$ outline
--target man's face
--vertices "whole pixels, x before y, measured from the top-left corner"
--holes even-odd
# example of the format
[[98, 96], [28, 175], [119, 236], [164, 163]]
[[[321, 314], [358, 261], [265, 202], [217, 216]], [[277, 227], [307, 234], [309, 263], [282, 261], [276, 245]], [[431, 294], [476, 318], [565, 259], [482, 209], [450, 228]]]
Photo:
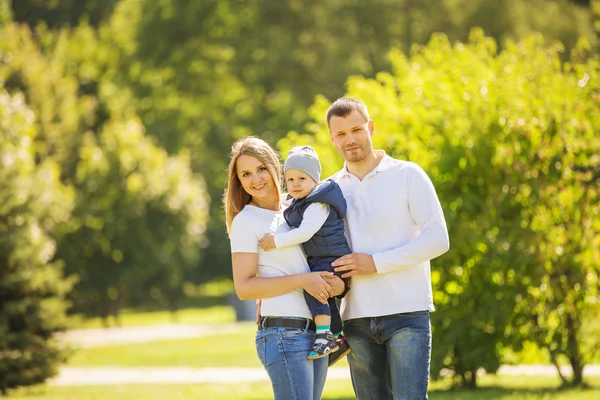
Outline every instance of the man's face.
[[363, 161], [373, 150], [371, 138], [374, 132], [374, 125], [372, 121], [368, 121], [358, 111], [354, 110], [347, 117], [332, 116], [329, 121], [330, 137], [338, 152], [344, 159], [345, 161], [350, 163]]

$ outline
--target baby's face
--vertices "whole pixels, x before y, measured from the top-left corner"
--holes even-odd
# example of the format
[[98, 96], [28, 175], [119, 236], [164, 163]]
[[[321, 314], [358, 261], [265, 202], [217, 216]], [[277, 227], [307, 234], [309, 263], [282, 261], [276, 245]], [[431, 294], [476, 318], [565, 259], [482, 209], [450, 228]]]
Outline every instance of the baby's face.
[[312, 179], [309, 175], [299, 170], [295, 169], [288, 169], [285, 173], [285, 178], [288, 191], [291, 196], [295, 199], [301, 199], [309, 195], [312, 191], [317, 185], [317, 182]]

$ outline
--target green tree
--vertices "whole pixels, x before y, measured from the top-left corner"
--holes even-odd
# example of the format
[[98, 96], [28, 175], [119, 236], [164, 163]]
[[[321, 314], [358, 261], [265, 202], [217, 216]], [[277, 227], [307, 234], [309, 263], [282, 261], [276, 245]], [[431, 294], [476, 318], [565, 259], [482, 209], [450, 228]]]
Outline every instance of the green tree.
[[109, 17], [118, 0], [62, 0], [58, 1], [36, 0], [12, 0], [12, 8], [15, 21], [28, 23], [31, 27], [35, 27], [38, 23], [42, 22], [48, 26], [54, 28], [59, 28], [63, 26], [74, 26], [80, 23], [82, 19], [85, 19], [95, 26], [98, 26], [101, 22]]
[[[413, 43], [426, 43], [434, 32], [444, 31], [453, 40], [466, 40], [471, 27], [481, 25], [503, 45], [509, 38], [520, 38], [539, 29], [551, 39], [559, 39], [571, 48], [578, 36], [586, 36], [595, 41], [589, 11], [564, 1], [550, 2], [535, 2], [481, 0], [477, 1], [400, 1], [378, 0], [340, 3], [334, 0], [277, 2], [257, 1], [208, 1], [192, 3], [179, 0], [172, 0], [143, 5], [135, 0], [125, 0], [117, 6], [110, 23], [126, 55], [122, 83], [131, 82], [134, 105], [148, 131], [170, 152], [185, 147], [190, 149], [195, 170], [206, 177], [208, 190], [212, 200], [221, 196], [229, 145], [241, 135], [255, 134], [274, 142], [291, 130], [296, 130], [311, 118], [306, 111], [318, 93], [328, 98], [338, 97], [348, 76], [357, 75], [372, 78], [379, 71], [391, 71], [391, 65], [385, 55], [392, 46], [408, 51]], [[220, 265], [222, 269], [205, 269], [205, 273], [229, 273], [229, 256], [219, 203], [213, 200], [207, 236], [211, 245], [204, 254], [202, 265]], [[556, 20], [567, 21], [558, 26]], [[211, 154], [204, 151], [207, 147], [212, 149]]]
[[[559, 39], [569, 50], [580, 36], [588, 37], [593, 48], [598, 41], [589, 9], [565, 0], [528, 1], [464, 0], [376, 0], [351, 2], [298, 0], [279, 2], [252, 0], [210, 0], [198, 2], [171, 0], [150, 3], [133, 0], [112, 1], [98, 8], [98, 2], [86, 2], [85, 9], [71, 1], [48, 5], [30, 0], [23, 3], [39, 17], [17, 19], [33, 25], [41, 21], [55, 30], [57, 18], [47, 10], [54, 7], [67, 15], [90, 15], [105, 7], [111, 10], [110, 17], [102, 17], [93, 34], [79, 35], [79, 40], [91, 37], [92, 43], [101, 44], [97, 54], [93, 54], [93, 46], [69, 46], [81, 59], [68, 71], [79, 76], [79, 91], [100, 102], [95, 114], [100, 125], [107, 119], [106, 110], [126, 108], [141, 118], [148, 134], [158, 139], [158, 144], [172, 154], [188, 148], [194, 172], [204, 175], [212, 203], [206, 236], [209, 244], [192, 276], [197, 280], [230, 273], [228, 246], [220, 203], [214, 200], [221, 196], [229, 147], [241, 135], [255, 134], [274, 142], [311, 119], [307, 111], [317, 93], [331, 99], [342, 95], [344, 82], [351, 75], [373, 78], [378, 71], [392, 71], [392, 65], [385, 56], [391, 47], [408, 53], [412, 45], [427, 43], [434, 32], [445, 32], [451, 41], [466, 41], [472, 26], [481, 26], [502, 48], [509, 39], [517, 39], [539, 30], [550, 40]], [[101, 86], [106, 96], [99, 96]]]
[[[548, 348], [552, 359], [564, 354], [575, 371], [572, 383], [581, 385], [583, 367], [599, 344], [595, 335], [585, 335], [594, 325], [599, 309], [597, 298], [599, 225], [597, 184], [598, 157], [600, 141], [594, 133], [599, 129], [597, 60], [587, 54], [584, 41], [568, 64], [561, 63], [562, 45], [547, 45], [538, 34], [518, 43], [508, 42], [506, 48], [498, 54], [496, 42], [475, 29], [468, 43], [451, 45], [444, 35], [438, 35], [426, 46], [414, 46], [409, 59], [396, 50], [389, 53], [394, 73], [381, 72], [375, 80], [352, 76], [347, 83], [348, 94], [362, 99], [368, 104], [376, 126], [374, 145], [397, 157], [417, 162], [428, 172], [434, 182], [444, 209], [450, 232], [451, 251], [432, 263], [432, 277], [437, 311], [432, 318], [436, 340], [432, 360], [432, 374], [437, 377], [442, 369], [449, 369], [462, 384], [475, 387], [479, 367], [493, 373], [504, 360], [504, 348], [520, 351], [525, 341], [534, 341], [542, 348]], [[324, 177], [342, 165], [329, 142], [324, 116], [329, 101], [319, 97], [311, 110], [315, 122], [307, 125], [306, 134], [291, 133], [277, 144], [284, 154], [293, 144], [312, 143], [323, 159]]]
[[[543, 105], [518, 110], [524, 121], [537, 121], [537, 124], [518, 125], [512, 128], [528, 138], [511, 157], [524, 177], [531, 177], [531, 197], [522, 215], [536, 235], [529, 244], [532, 257], [536, 262], [535, 276], [541, 277], [528, 290], [528, 297], [536, 300], [527, 304], [525, 311], [533, 317], [529, 328], [540, 348], [546, 348], [564, 384], [583, 385], [583, 369], [598, 353], [598, 341], [593, 333], [598, 331], [598, 281], [600, 277], [600, 185], [600, 141], [597, 135], [600, 124], [600, 111], [597, 104], [600, 99], [600, 85], [598, 81], [600, 66], [597, 58], [589, 55], [590, 46], [584, 39], [575, 50], [570, 62], [562, 66], [552, 53], [543, 68], [534, 67], [535, 60], [541, 61], [539, 57], [542, 42], [538, 41], [515, 49], [514, 55], [530, 62], [525, 75], [532, 77], [519, 84], [521, 90], [534, 94], [534, 98], [544, 99]], [[557, 364], [560, 357], [565, 357], [574, 373], [570, 378], [561, 374]], [[506, 67], [514, 62], [506, 57], [501, 63]]]
[[502, 49], [509, 40], [517, 41], [535, 33], [541, 33], [549, 42], [560, 41], [568, 50], [575, 47], [579, 37], [586, 37], [593, 44], [597, 44], [597, 37], [594, 32], [592, 16], [589, 8], [581, 6], [567, 0], [534, 0], [530, 1], [510, 0], [501, 1], [487, 0], [468, 1], [464, 0], [446, 0], [444, 13], [440, 20], [424, 31], [425, 35], [420, 37], [416, 42], [421, 44], [425, 43], [433, 32], [442, 32], [447, 34], [451, 41], [457, 40], [463, 42], [467, 40], [471, 29], [475, 27], [482, 27], [487, 35], [493, 37]]
[[0, 74], [12, 90], [19, 90], [25, 93], [35, 114], [40, 116], [36, 123], [40, 132], [35, 143], [36, 159], [53, 160], [61, 166], [61, 180], [72, 186], [76, 193], [73, 219], [56, 227], [52, 233], [58, 243], [57, 257], [67, 261], [67, 271], [81, 275], [74, 295], [79, 311], [92, 311], [106, 317], [111, 312], [116, 315], [120, 306], [133, 296], [148, 297], [150, 292], [163, 294], [163, 300], [174, 308], [181, 295], [183, 280], [190, 269], [197, 266], [204, 235], [208, 202], [202, 177], [191, 173], [189, 155], [184, 151], [170, 155], [147, 136], [132, 106], [127, 105], [129, 93], [126, 85], [122, 89], [114, 75], [119, 60], [111, 50], [113, 37], [106, 38], [88, 26], [54, 32], [41, 27], [36, 32], [37, 44], [27, 27], [9, 25], [3, 32], [9, 40], [3, 41], [4, 51], [9, 54], [8, 62], [0, 65]]
[[8, 0], [0, 0], [0, 26], [1, 26], [8, 22], [12, 19], [12, 15], [10, 5], [10, 1]]
[[97, 138], [92, 134], [86, 135], [80, 152], [81, 160], [77, 167], [75, 187], [77, 194], [74, 216], [77, 223], [62, 239], [59, 253], [66, 261], [69, 269], [81, 277], [76, 296], [78, 304], [98, 307], [97, 311], [107, 325], [109, 312], [118, 320], [118, 311], [124, 300], [133, 295], [160, 297], [175, 311], [181, 296], [185, 272], [197, 265], [205, 228], [208, 206], [202, 179], [192, 174], [189, 168], [189, 160], [185, 155], [169, 156], [150, 139], [144, 136], [143, 126], [134, 120], [109, 122]]
[[35, 115], [25, 103], [23, 94], [9, 95], [0, 84], [0, 392], [5, 396], [8, 389], [41, 383], [57, 373], [57, 367], [64, 359], [64, 351], [54, 338], [54, 334], [65, 328], [67, 306], [66, 296], [73, 283], [73, 279], [65, 279], [63, 275], [63, 262], [52, 261], [56, 246], [49, 234], [56, 224], [69, 220], [73, 194], [59, 182], [59, 168], [50, 161], [36, 164], [33, 144], [38, 133], [34, 123]]
[[593, 26], [596, 33], [596, 37], [600, 39], [600, 1], [598, 0], [592, 0], [591, 3], [591, 9], [593, 17]]

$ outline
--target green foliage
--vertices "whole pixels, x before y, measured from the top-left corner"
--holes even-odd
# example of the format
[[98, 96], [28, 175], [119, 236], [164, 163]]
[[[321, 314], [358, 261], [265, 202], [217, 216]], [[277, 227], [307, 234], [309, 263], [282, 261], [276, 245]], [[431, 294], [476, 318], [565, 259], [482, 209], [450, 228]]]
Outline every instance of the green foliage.
[[[575, 366], [586, 362], [588, 351], [584, 335], [594, 329], [578, 311], [586, 307], [595, 315], [597, 286], [597, 242], [596, 139], [589, 133], [597, 130], [597, 66], [587, 58], [598, 49], [598, 0], [583, 7], [568, 1], [427, 0], [303, 1], [276, 2], [227, 0], [142, 2], [138, 0], [78, 1], [0, 0], [0, 81], [12, 100], [21, 98], [34, 116], [31, 123], [32, 170], [51, 170], [56, 176], [56, 210], [47, 204], [48, 213], [62, 215], [42, 231], [56, 241], [56, 251], [48, 266], [64, 260], [67, 273], [81, 277], [72, 295], [77, 310], [105, 317], [126, 305], [160, 303], [175, 309], [181, 297], [192, 294], [200, 281], [231, 275], [230, 258], [220, 202], [230, 144], [242, 135], [256, 134], [286, 150], [297, 142], [311, 143], [320, 149], [325, 171], [331, 173], [342, 165], [319, 124], [329, 100], [342, 95], [344, 82], [370, 104], [379, 132], [375, 143], [395, 155], [415, 160], [429, 171], [445, 201], [454, 249], [444, 258], [450, 267], [434, 273], [440, 321], [436, 328], [444, 336], [438, 359], [467, 379], [479, 365], [494, 371], [506, 344], [518, 349], [524, 339], [535, 340], [555, 358], [566, 352]], [[563, 45], [544, 45], [539, 37], [517, 44], [510, 41], [539, 30], [549, 44], [558, 39]], [[478, 34], [467, 44], [450, 45], [453, 40], [466, 41], [472, 26], [483, 26], [491, 39]], [[569, 64], [561, 64], [580, 37], [586, 38]], [[464, 353], [471, 343], [486, 344], [470, 355]], [[423, 48], [434, 32], [446, 32]], [[59, 200], [64, 192], [71, 200]]]
[[12, 14], [10, 6], [10, 0], [0, 0], [0, 26], [1, 26], [12, 20]]
[[[499, 1], [487, 0], [470, 1], [466, 0], [444, 0], [446, 13], [436, 25], [437, 31], [446, 33], [451, 40], [467, 41], [471, 28], [478, 27], [483, 28], [487, 35], [491, 36], [503, 46], [509, 41], [524, 38], [534, 33], [541, 33], [549, 42], [559, 41], [565, 45], [568, 50], [575, 47], [579, 38], [584, 37], [592, 41], [594, 46], [598, 45], [589, 8], [579, 6], [568, 0], [532, 0], [528, 1], [514, 0]], [[433, 31], [428, 31], [427, 37], [420, 37], [419, 43], [424, 43]]]
[[41, 160], [53, 160], [61, 166], [61, 179], [73, 187], [76, 193], [72, 220], [57, 227], [52, 233], [58, 241], [57, 256], [67, 262], [67, 270], [81, 276], [74, 298], [78, 309], [92, 311], [106, 317], [110, 311], [116, 313], [126, 299], [151, 297], [174, 308], [182, 294], [183, 282], [187, 272], [197, 266], [204, 235], [208, 205], [202, 178], [191, 172], [189, 154], [184, 151], [170, 155], [147, 136], [132, 108], [123, 106], [123, 98], [127, 99], [127, 91], [119, 89], [110, 72], [116, 69], [107, 41], [88, 27], [82, 26], [70, 34], [66, 31], [56, 33], [40, 28], [36, 34], [42, 46], [37, 46], [27, 29], [9, 25], [3, 32], [14, 40], [3, 43], [9, 58], [0, 68], [9, 88], [22, 91], [28, 96], [33, 112], [41, 117], [37, 123], [40, 133], [36, 139], [36, 157]]
[[75, 26], [83, 19], [88, 20], [92, 25], [96, 26], [109, 17], [114, 7], [118, 0], [88, 0], [84, 1], [78, 0], [12, 0], [12, 7], [15, 21], [28, 23], [30, 26], [34, 26], [38, 23], [42, 22], [51, 27], [58, 28], [67, 25]]
[[600, 35], [600, 1], [598, 0], [591, 0], [591, 6], [593, 21], [594, 25], [593, 26], [597, 36]]
[[[180, 297], [185, 270], [197, 265], [199, 253], [198, 249], [204, 233], [207, 205], [203, 189], [203, 181], [189, 171], [189, 160], [184, 156], [169, 156], [143, 135], [143, 127], [135, 121], [108, 123], [97, 140], [93, 134], [86, 135], [80, 154], [81, 160], [76, 171], [77, 206], [74, 212], [79, 224], [64, 239], [64, 257], [82, 278], [81, 300], [88, 298], [117, 300], [132, 293], [141, 296], [152, 295], [159, 300], [164, 298], [175, 302]], [[78, 262], [83, 256], [85, 263]], [[107, 310], [102, 310], [104, 316]]]
[[[340, 2], [336, 0], [275, 2], [269, 1], [227, 0], [145, 2], [137, 0], [85, 1], [60, 1], [21, 0], [11, 3], [15, 21], [27, 23], [33, 30], [39, 23], [54, 31], [63, 26], [75, 26], [75, 32], [65, 31], [59, 47], [50, 46], [47, 56], [60, 65], [69, 60], [68, 76], [78, 77], [80, 100], [97, 101], [91, 117], [96, 125], [102, 124], [112, 110], [125, 110], [140, 118], [148, 134], [158, 139], [157, 144], [173, 155], [186, 148], [189, 152], [193, 171], [204, 176], [211, 203], [206, 235], [209, 246], [203, 253], [197, 269], [189, 278], [195, 280], [230, 275], [229, 249], [219, 199], [222, 193], [227, 155], [232, 142], [243, 135], [254, 134], [274, 143], [312, 118], [306, 111], [318, 93], [330, 99], [341, 96], [347, 76], [356, 75], [372, 78], [379, 71], [391, 71], [391, 64], [385, 56], [392, 47], [407, 53], [413, 44], [427, 43], [434, 32], [443, 32], [452, 40], [466, 41], [471, 27], [480, 26], [502, 46], [510, 39], [517, 39], [539, 30], [550, 40], [560, 40], [570, 50], [579, 37], [586, 37], [594, 49], [598, 44], [591, 10], [564, 0], [507, 1], [485, 0], [379, 0]], [[39, 41], [47, 41], [47, 35], [40, 34]]]
[[38, 46], [33, 39], [32, 33], [28, 27], [10, 23], [0, 30], [0, 52], [4, 55], [0, 67], [0, 77], [5, 83], [6, 89], [10, 92], [14, 91], [23, 93], [28, 104], [36, 116], [35, 123], [38, 132], [33, 142], [37, 160], [53, 159], [61, 169], [61, 177], [68, 176], [77, 161], [75, 157], [76, 149], [80, 144], [80, 132], [86, 128], [85, 121], [93, 117], [94, 107], [89, 98], [77, 96], [77, 81], [71, 77], [65, 76], [60, 69], [60, 65], [42, 54]]
[[[392, 46], [407, 51], [413, 43], [426, 43], [434, 32], [443, 31], [453, 40], [466, 40], [471, 26], [482, 25], [501, 43], [541, 29], [548, 37], [562, 40], [571, 48], [579, 36], [587, 36], [593, 45], [595, 39], [588, 12], [567, 2], [475, 1], [451, 1], [375, 0], [364, 2], [321, 1], [259, 2], [226, 0], [195, 2], [169, 0], [147, 4], [134, 0], [124, 0], [118, 4], [110, 21], [102, 30], [116, 45], [110, 49], [121, 56], [116, 82], [131, 89], [123, 102], [134, 106], [149, 134], [171, 153], [183, 148], [189, 148], [194, 170], [205, 177], [212, 202], [206, 238], [211, 245], [204, 253], [201, 264], [217, 268], [202, 268], [199, 272], [203, 278], [230, 274], [229, 250], [224, 232], [222, 211], [218, 199], [222, 193], [227, 157], [231, 143], [242, 135], [254, 134], [274, 143], [312, 118], [306, 111], [318, 93], [330, 99], [342, 95], [343, 84], [350, 74], [373, 78], [377, 71], [391, 71], [391, 65], [385, 55]], [[566, 22], [558, 29], [557, 20]]]
[[0, 84], [0, 392], [5, 394], [7, 389], [36, 384], [56, 374], [58, 365], [64, 358], [63, 350], [53, 338], [53, 334], [65, 328], [67, 302], [65, 298], [74, 280], [63, 278], [63, 262], [51, 262], [57, 245], [48, 234], [56, 224], [69, 219], [73, 193], [60, 183], [58, 169], [55, 163], [48, 161], [36, 165], [34, 144], [37, 135], [34, 112], [25, 104], [22, 94], [9, 95]]
[[[586, 43], [582, 42], [567, 65], [560, 62], [561, 45], [547, 45], [538, 34], [518, 43], [508, 43], [506, 49], [498, 54], [495, 41], [474, 30], [468, 43], [451, 45], [445, 36], [437, 35], [426, 47], [414, 46], [409, 59], [396, 50], [389, 53], [394, 73], [379, 73], [376, 79], [353, 77], [348, 80], [348, 94], [366, 101], [376, 126], [374, 145], [397, 157], [414, 161], [423, 166], [434, 182], [444, 208], [450, 232], [451, 251], [433, 264], [434, 299], [439, 311], [433, 317], [435, 336], [432, 370], [435, 377], [443, 368], [450, 369], [467, 384], [476, 385], [476, 370], [496, 371], [502, 361], [502, 350], [507, 346], [519, 351], [526, 339], [536, 340], [540, 347], [548, 347], [553, 353], [566, 355], [575, 371], [574, 383], [581, 383], [582, 368], [599, 344], [596, 335], [586, 335], [586, 324], [599, 310], [597, 287], [599, 268], [599, 168], [600, 140], [595, 133], [600, 129], [598, 61], [586, 55]], [[324, 177], [334, 172], [342, 163], [329, 161], [333, 154], [324, 119], [327, 101], [319, 98], [311, 112], [317, 118], [306, 130], [315, 136], [310, 140], [324, 160]], [[305, 137], [292, 133], [278, 144], [283, 151], [295, 144], [304, 143]]]

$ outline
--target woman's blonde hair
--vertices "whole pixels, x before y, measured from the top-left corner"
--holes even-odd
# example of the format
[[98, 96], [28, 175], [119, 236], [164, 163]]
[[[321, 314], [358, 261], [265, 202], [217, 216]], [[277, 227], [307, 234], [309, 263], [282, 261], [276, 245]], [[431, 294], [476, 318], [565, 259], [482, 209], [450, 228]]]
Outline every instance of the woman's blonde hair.
[[228, 171], [228, 180], [223, 197], [223, 204], [225, 212], [227, 232], [230, 233], [231, 225], [234, 218], [250, 201], [251, 197], [243, 188], [237, 174], [237, 160], [242, 155], [247, 155], [255, 158], [261, 162], [268, 170], [275, 184], [277, 202], [280, 202], [281, 184], [282, 177], [280, 159], [277, 153], [270, 145], [260, 138], [249, 136], [237, 140], [232, 146]]

